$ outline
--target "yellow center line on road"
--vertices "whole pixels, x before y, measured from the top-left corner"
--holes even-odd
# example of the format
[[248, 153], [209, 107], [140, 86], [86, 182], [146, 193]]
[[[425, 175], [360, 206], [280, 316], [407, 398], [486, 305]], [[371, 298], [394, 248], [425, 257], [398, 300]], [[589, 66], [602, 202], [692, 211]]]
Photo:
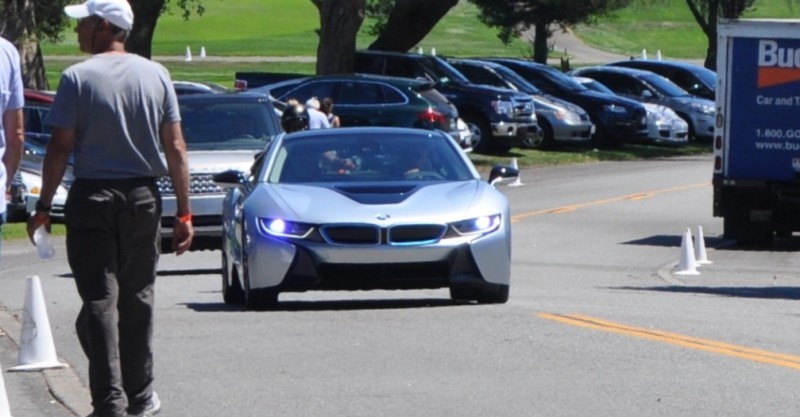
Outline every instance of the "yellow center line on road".
[[691, 184], [638, 193], [609, 198], [553, 208], [517, 214], [511, 217], [511, 222], [514, 223], [523, 219], [548, 214], [558, 214], [565, 213], [592, 206], [596, 206], [629, 200], [639, 200], [656, 196], [656, 195], [685, 190], [694, 188], [698, 188], [710, 185], [709, 181], [704, 183]]
[[537, 313], [538, 318], [555, 321], [566, 324], [610, 332], [679, 346], [692, 349], [705, 351], [788, 368], [800, 371], [800, 356], [791, 355], [750, 348], [704, 339], [651, 329], [633, 327], [588, 316], [574, 314], [570, 315], [565, 315], [546, 313]]

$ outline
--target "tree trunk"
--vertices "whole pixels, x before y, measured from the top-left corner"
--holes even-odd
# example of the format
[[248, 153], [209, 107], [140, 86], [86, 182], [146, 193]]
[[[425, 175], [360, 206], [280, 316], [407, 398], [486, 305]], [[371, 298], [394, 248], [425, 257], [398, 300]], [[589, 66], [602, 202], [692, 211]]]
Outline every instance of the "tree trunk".
[[32, 0], [8, 0], [4, 1], [3, 16], [5, 24], [2, 31], [3, 35], [14, 43], [20, 54], [23, 82], [25, 87], [33, 89], [49, 89], [45, 68], [41, 51], [35, 32], [36, 24]]
[[367, 49], [374, 50], [406, 52], [421, 42], [438, 22], [457, 4], [459, 0], [398, 0], [388, 18], [386, 28]]
[[149, 59], [152, 57], [152, 41], [157, 22], [164, 5], [164, 0], [129, 0], [134, 14], [134, 24], [126, 44], [126, 50]]
[[353, 58], [356, 46], [356, 37], [365, 17], [366, 0], [326, 0], [319, 5], [320, 19], [321, 28], [319, 34], [319, 41], [317, 51], [316, 73], [320, 75], [331, 74], [352, 73], [354, 69]]
[[552, 33], [549, 29], [549, 24], [539, 22], [535, 26], [533, 51], [534, 53], [534, 61], [546, 65], [549, 51], [548, 41]]

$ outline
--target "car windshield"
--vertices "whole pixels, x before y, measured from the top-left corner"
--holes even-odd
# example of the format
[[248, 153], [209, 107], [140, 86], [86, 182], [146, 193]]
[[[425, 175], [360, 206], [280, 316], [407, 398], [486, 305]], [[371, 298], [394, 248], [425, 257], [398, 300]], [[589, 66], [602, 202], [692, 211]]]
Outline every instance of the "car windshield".
[[263, 150], [273, 136], [279, 133], [272, 114], [273, 110], [270, 105], [262, 102], [225, 102], [213, 103], [197, 101], [181, 103], [180, 107], [182, 130], [189, 151], [222, 150]]
[[458, 84], [470, 84], [469, 80], [460, 72], [444, 60], [439, 58], [434, 58], [429, 61], [435, 68], [436, 74], [440, 77], [440, 81], [444, 84], [451, 82]]
[[509, 81], [515, 85], [519, 87], [519, 89], [528, 93], [528, 94], [543, 95], [544, 92], [521, 76], [517, 73], [512, 70], [502, 66], [500, 66], [495, 68], [495, 71], [502, 76], [505, 80]]
[[266, 177], [269, 183], [309, 183], [354, 182], [418, 181], [460, 181], [474, 179], [473, 172], [462, 157], [458, 148], [445, 137], [440, 135], [407, 135], [381, 132], [377, 133], [361, 132], [357, 134], [322, 134], [314, 137], [287, 137], [273, 153], [273, 161]]
[[662, 94], [669, 97], [678, 97], [687, 96], [690, 94], [666, 78], [654, 73], [649, 73], [641, 77], [651, 86]]

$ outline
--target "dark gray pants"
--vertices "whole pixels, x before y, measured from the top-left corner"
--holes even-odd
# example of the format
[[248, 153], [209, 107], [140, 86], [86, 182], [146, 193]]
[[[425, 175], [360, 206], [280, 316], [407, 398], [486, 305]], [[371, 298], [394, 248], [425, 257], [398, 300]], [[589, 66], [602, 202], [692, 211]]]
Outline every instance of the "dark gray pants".
[[95, 415], [102, 417], [118, 417], [141, 412], [152, 393], [153, 367], [151, 344], [153, 331], [154, 285], [160, 245], [159, 238], [161, 200], [153, 178], [138, 178], [119, 180], [76, 180], [70, 190], [66, 204], [67, 250], [68, 260], [83, 304], [76, 322], [77, 335], [89, 362], [90, 388]]

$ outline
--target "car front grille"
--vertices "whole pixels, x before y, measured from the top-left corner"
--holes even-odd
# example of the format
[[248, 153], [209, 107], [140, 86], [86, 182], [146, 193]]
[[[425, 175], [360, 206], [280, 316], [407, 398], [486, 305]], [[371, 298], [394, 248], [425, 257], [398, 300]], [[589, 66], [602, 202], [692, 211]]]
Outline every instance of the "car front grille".
[[[220, 194], [224, 192], [213, 180], [213, 174], [190, 174], [190, 195], [203, 195]], [[175, 191], [170, 176], [165, 176], [157, 179], [157, 186], [162, 195], [174, 195]]]
[[436, 224], [424, 224], [420, 225], [398, 225], [387, 228], [382, 228], [372, 225], [330, 225], [321, 227], [320, 232], [327, 243], [339, 245], [351, 245], [374, 246], [381, 245], [406, 246], [430, 244], [438, 242], [444, 235], [447, 229], [446, 225]]
[[532, 98], [528, 98], [512, 97], [511, 100], [513, 108], [513, 118], [531, 118], [534, 113], [534, 103]]

